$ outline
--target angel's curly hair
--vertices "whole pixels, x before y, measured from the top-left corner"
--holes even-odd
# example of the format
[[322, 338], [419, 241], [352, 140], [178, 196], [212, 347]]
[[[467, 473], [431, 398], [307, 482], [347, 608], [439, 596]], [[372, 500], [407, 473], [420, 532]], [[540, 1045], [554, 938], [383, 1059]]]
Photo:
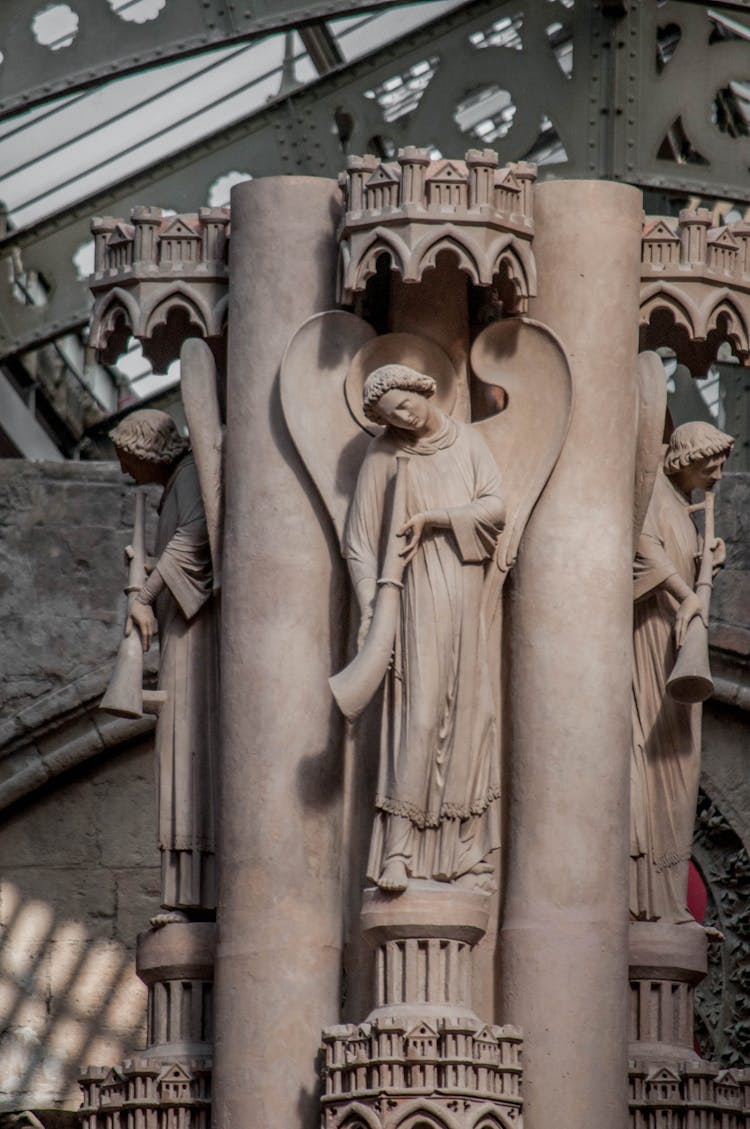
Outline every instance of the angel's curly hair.
[[188, 442], [180, 435], [173, 417], [162, 411], [153, 409], [142, 409], [131, 413], [126, 417], [108, 434], [116, 448], [147, 462], [162, 464], [170, 464], [176, 462], [189, 448]]
[[734, 445], [733, 437], [724, 433], [711, 424], [701, 421], [693, 421], [678, 426], [671, 435], [664, 459], [664, 471], [669, 476], [676, 474], [693, 462], [718, 456], [728, 456]]
[[389, 363], [373, 370], [366, 378], [363, 388], [363, 412], [367, 418], [376, 423], [381, 423], [377, 410], [377, 402], [388, 392], [395, 389], [418, 393], [428, 398], [435, 394], [437, 386], [436, 381], [431, 376], [425, 375], [405, 365], [394, 363]]

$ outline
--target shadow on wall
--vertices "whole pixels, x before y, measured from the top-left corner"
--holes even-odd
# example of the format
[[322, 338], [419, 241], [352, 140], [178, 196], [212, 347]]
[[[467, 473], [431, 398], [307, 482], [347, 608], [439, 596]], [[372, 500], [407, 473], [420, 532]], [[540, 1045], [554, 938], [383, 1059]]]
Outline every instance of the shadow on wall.
[[80, 921], [62, 916], [43, 900], [25, 898], [19, 886], [9, 881], [0, 882], [0, 1083], [0, 1112], [29, 1108], [76, 1108], [81, 1104], [77, 1081], [83, 1064], [112, 1065], [121, 1059], [124, 1052], [142, 1039], [147, 989], [133, 976], [133, 955], [121, 941], [93, 935]]

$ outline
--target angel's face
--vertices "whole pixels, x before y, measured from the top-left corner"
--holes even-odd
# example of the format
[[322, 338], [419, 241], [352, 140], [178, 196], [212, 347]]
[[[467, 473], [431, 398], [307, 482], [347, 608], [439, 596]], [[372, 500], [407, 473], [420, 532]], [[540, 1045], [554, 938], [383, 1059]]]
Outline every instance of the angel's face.
[[[138, 485], [153, 484], [162, 484], [165, 480], [165, 467], [157, 463], [143, 459], [116, 446], [116, 452], [122, 471], [133, 479]], [[169, 472], [167, 468], [167, 476]]]
[[376, 409], [378, 415], [384, 424], [411, 432], [420, 432], [425, 428], [429, 420], [430, 410], [427, 399], [418, 393], [399, 389], [392, 389], [384, 394], [377, 402]]
[[694, 460], [672, 477], [680, 488], [688, 496], [694, 489], [711, 490], [721, 480], [723, 464], [726, 460], [726, 454], [714, 457]]

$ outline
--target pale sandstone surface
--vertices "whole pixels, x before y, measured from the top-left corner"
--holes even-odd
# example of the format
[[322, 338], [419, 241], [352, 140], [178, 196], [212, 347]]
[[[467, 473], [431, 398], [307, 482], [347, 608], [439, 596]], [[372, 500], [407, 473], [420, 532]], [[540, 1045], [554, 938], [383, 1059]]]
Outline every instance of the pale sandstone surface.
[[501, 1016], [524, 1030], [524, 1119], [529, 1129], [548, 1129], [565, 1109], [566, 1123], [623, 1129], [627, 1118], [626, 1072], [627, 854], [630, 724], [631, 580], [636, 378], [635, 374], [640, 194], [630, 187], [604, 182], [545, 182], [535, 191], [535, 252], [541, 285], [529, 312], [557, 332], [570, 357], [574, 391], [573, 419], [564, 450], [525, 532], [512, 582], [510, 628], [512, 703], [507, 881], [502, 931]]
[[282, 416], [276, 375], [291, 332], [308, 316], [334, 305], [338, 192], [335, 181], [305, 177], [279, 177], [251, 181], [234, 188], [227, 418], [226, 497], [222, 645], [222, 772], [218, 834], [220, 863], [216, 991], [217, 1029], [214, 1086], [214, 1125], [223, 1127], [244, 1125], [251, 1107], [256, 1125], [315, 1125], [318, 1115], [317, 1054], [321, 1027], [339, 1020], [342, 931], [340, 790], [342, 725], [335, 714], [326, 678], [342, 664], [340, 630], [348, 602], [342, 568], [320, 504], [296, 454]]

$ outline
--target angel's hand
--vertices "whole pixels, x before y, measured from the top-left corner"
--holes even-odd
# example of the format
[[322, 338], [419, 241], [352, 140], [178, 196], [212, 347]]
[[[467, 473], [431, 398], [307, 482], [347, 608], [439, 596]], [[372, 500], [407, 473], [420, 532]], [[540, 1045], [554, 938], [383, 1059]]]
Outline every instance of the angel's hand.
[[130, 635], [135, 624], [139, 632], [144, 653], [149, 650], [151, 642], [156, 630], [156, 619], [150, 606], [135, 599], [132, 604], [127, 618], [124, 632], [126, 636]]
[[711, 545], [712, 561], [712, 567], [715, 573], [726, 564], [726, 545], [723, 539], [717, 537]]
[[425, 513], [417, 513], [406, 522], [397, 532], [397, 536], [407, 538], [404, 548], [400, 551], [399, 555], [404, 558], [404, 565], [408, 564], [415, 555], [419, 547], [424, 530], [428, 527], [428, 519]]
[[678, 649], [682, 646], [689, 624], [695, 616], [700, 616], [706, 627], [705, 615], [701, 599], [692, 591], [681, 603], [677, 611], [674, 625], [675, 643]]

